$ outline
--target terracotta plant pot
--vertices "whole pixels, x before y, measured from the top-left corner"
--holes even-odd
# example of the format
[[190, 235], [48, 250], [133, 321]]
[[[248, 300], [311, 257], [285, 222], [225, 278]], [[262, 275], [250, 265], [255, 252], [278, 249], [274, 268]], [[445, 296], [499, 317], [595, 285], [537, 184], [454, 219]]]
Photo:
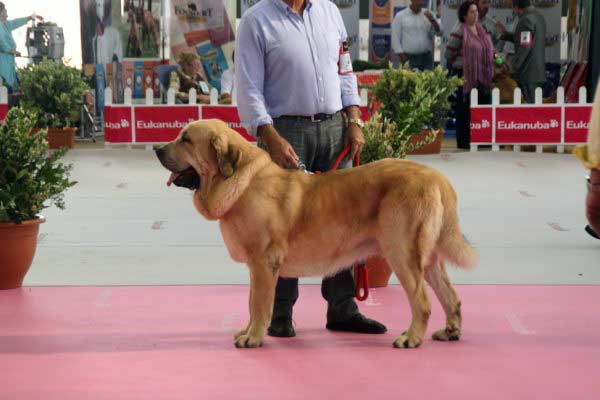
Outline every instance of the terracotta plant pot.
[[33, 220], [25, 221], [21, 224], [9, 223], [0, 223], [0, 242], [2, 246], [0, 253], [0, 289], [14, 289], [22, 286], [23, 280], [31, 265], [36, 250], [39, 225], [46, 221], [43, 217]]
[[[73, 148], [75, 143], [75, 134], [76, 128], [48, 128], [46, 138], [51, 149], [57, 149], [63, 147]], [[32, 134], [37, 132], [41, 130], [41, 128], [35, 128], [32, 130]]]
[[385, 258], [381, 256], [372, 256], [366, 259], [365, 265], [367, 270], [369, 282], [369, 288], [375, 288], [384, 287], [388, 285], [392, 272]]
[[589, 223], [593, 230], [598, 234], [600, 234], [600, 169], [591, 169], [590, 179], [588, 185], [588, 192], [586, 200], [586, 212]]
[[[444, 135], [444, 129], [439, 129], [436, 134], [436, 139], [431, 143], [413, 151], [407, 154], [415, 155], [432, 154], [439, 154], [441, 151], [442, 140]], [[426, 139], [429, 134], [429, 130], [424, 130], [421, 134], [413, 135], [410, 139], [410, 143], [414, 145]]]

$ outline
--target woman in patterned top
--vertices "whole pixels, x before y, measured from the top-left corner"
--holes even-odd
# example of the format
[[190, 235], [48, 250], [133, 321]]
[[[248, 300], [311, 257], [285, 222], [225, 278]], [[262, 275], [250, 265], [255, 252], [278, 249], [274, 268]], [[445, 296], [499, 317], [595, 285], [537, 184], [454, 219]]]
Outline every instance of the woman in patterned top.
[[494, 48], [491, 38], [478, 21], [478, 10], [476, 0], [467, 0], [462, 3], [458, 11], [459, 23], [451, 34], [445, 53], [446, 58], [453, 73], [463, 77], [464, 81], [464, 87], [459, 89], [457, 101], [457, 125], [456, 130], [458, 148], [468, 149], [470, 145], [470, 93], [473, 88], [478, 89], [480, 103], [490, 103], [494, 69]]

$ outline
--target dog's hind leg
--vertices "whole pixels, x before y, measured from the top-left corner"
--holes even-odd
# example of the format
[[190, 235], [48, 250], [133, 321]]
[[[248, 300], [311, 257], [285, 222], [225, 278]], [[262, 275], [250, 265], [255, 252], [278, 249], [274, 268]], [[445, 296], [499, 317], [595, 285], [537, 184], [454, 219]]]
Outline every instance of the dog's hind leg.
[[235, 337], [235, 346], [241, 348], [261, 347], [269, 323], [271, 319], [275, 294], [275, 289], [278, 276], [278, 271], [274, 271], [267, 261], [250, 262], [249, 264], [251, 285], [249, 302], [250, 310], [250, 320], [246, 329], [239, 332]]
[[436, 258], [427, 268], [425, 272], [425, 278], [434, 291], [443, 308], [446, 315], [446, 327], [435, 332], [432, 336], [434, 340], [447, 341], [452, 341], [459, 340], [461, 333], [461, 325], [462, 321], [461, 310], [461, 303], [459, 298], [451, 283], [446, 271], [443, 261]]
[[405, 290], [412, 312], [412, 320], [409, 329], [394, 341], [393, 346], [399, 348], [414, 348], [421, 345], [426, 331], [429, 318], [431, 311], [431, 306], [425, 289], [424, 272], [424, 266], [421, 260], [420, 252], [417, 243], [412, 243], [408, 241], [404, 241], [392, 247], [384, 246], [384, 253], [387, 260]]

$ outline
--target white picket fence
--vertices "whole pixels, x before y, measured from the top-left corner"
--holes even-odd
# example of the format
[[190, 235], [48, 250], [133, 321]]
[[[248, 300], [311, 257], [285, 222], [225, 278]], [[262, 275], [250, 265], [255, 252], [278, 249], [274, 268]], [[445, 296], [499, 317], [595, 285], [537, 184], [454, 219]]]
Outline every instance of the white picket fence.
[[8, 91], [7, 87], [4, 86], [0, 86], [0, 104], [8, 104]]
[[[471, 106], [471, 151], [477, 151], [480, 146], [492, 146], [492, 151], [499, 151], [502, 145], [512, 145], [515, 152], [521, 151], [521, 146], [535, 145], [537, 153], [543, 153], [543, 146], [556, 146], [557, 152], [563, 153], [566, 145], [573, 145], [584, 142], [583, 135], [583, 125], [589, 123], [589, 118], [580, 117], [577, 123], [572, 121], [571, 112], [577, 108], [580, 116], [591, 111], [592, 104], [587, 102], [587, 89], [583, 85], [579, 90], [579, 96], [578, 103], [565, 103], [564, 87], [557, 88], [556, 103], [543, 103], [541, 87], [535, 90], [535, 104], [522, 104], [522, 92], [519, 87], [514, 90], [512, 104], [500, 104], [500, 92], [498, 88], [492, 90], [492, 104], [478, 104], [478, 89], [473, 89], [470, 94]], [[545, 123], [531, 123], [522, 121], [532, 121], [546, 113], [556, 114], [556, 119], [551, 120], [550, 128], [545, 130], [550, 139], [543, 138]], [[491, 122], [487, 124], [487, 120], [477, 119], [478, 110], [486, 110], [491, 111]], [[514, 130], [515, 140], [510, 140], [510, 134], [497, 132], [503, 127], [506, 132], [506, 126], [519, 128]], [[505, 114], [504, 109], [510, 112], [507, 116], [515, 122], [507, 124], [505, 120], [499, 122], [499, 113]], [[569, 130], [576, 126], [579, 132], [575, 141]], [[528, 140], [527, 129], [531, 132], [534, 128], [541, 131], [531, 135], [531, 140]], [[478, 140], [487, 135], [478, 131], [486, 130], [490, 140]], [[518, 131], [525, 125], [522, 134]], [[473, 114], [477, 115], [474, 122]]]
[[[132, 88], [126, 88], [124, 92], [124, 100], [122, 104], [112, 104], [112, 90], [109, 86], [105, 91], [104, 125], [105, 141], [105, 146], [122, 145], [129, 147], [133, 145], [142, 145], [149, 149], [155, 144], [163, 143], [176, 137], [181, 127], [193, 120], [208, 118], [216, 118], [220, 119], [251, 141], [255, 141], [248, 133], [240, 123], [235, 92], [232, 97], [232, 104], [219, 104], [217, 89], [212, 89], [210, 93], [210, 104], [197, 104], [197, 90], [191, 89], [188, 93], [188, 101], [184, 104], [177, 104], [175, 100], [175, 92], [172, 88], [167, 91], [166, 98], [166, 103], [158, 102], [154, 97], [154, 89], [148, 88], [145, 92], [145, 98], [140, 102], [132, 100]], [[367, 90], [361, 92], [362, 112], [366, 114]]]
[[[155, 104], [154, 92], [152, 88], [146, 88], [145, 95], [144, 105], [159, 105], [163, 103]], [[132, 89], [128, 87], [124, 89], [124, 98], [123, 105], [134, 105], [132, 102]], [[219, 96], [217, 88], [212, 88], [210, 92], [210, 105], [219, 105]], [[167, 100], [166, 105], [175, 105], [175, 90], [172, 88], [168, 88], [166, 99]], [[193, 88], [188, 91], [188, 105], [195, 105], [197, 101], [197, 91]], [[113, 105], [112, 99], [113, 97], [112, 88], [108, 87], [105, 90], [105, 105]], [[367, 89], [360, 89], [361, 105], [366, 106], [368, 102], [368, 93]], [[237, 106], [237, 91], [234, 90], [232, 94], [232, 99], [231, 106]]]

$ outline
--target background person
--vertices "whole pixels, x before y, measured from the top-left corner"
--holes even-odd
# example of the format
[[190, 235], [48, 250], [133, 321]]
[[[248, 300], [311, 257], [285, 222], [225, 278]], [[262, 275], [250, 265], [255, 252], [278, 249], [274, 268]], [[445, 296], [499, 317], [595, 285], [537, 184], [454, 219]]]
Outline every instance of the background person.
[[169, 88], [174, 88], [176, 100], [181, 103], [188, 103], [189, 99], [189, 90], [193, 88], [197, 91], [197, 103], [210, 104], [210, 87], [206, 81], [197, 71], [195, 63], [199, 58], [195, 53], [181, 53], [178, 58], [178, 68], [171, 72]]
[[515, 47], [515, 53], [512, 59], [512, 68], [515, 78], [521, 89], [527, 103], [535, 103], [535, 88], [542, 87], [546, 80], [545, 42], [546, 40], [546, 23], [543, 15], [532, 6], [530, 0], [513, 0], [513, 6], [515, 14], [519, 17], [514, 33], [509, 33], [503, 30], [503, 39], [513, 42]]
[[434, 16], [427, 10], [423, 10], [423, 0], [411, 0], [410, 6], [396, 14], [392, 23], [391, 43], [393, 52], [397, 55], [401, 63], [409, 62], [410, 67], [421, 70], [431, 70], [434, 66], [434, 35], [440, 35], [440, 27]]
[[[8, 88], [9, 92], [13, 92], [17, 84], [15, 57], [22, 55], [16, 49], [16, 44], [12, 35], [12, 31], [17, 29], [35, 18], [33, 15], [26, 17], [8, 20], [8, 13], [4, 3], [0, 1], [0, 76], [3, 80], [3, 84]], [[43, 22], [41, 15], [36, 17]]]
[[478, 11], [477, 2], [473, 0], [467, 0], [462, 3], [458, 11], [459, 23], [451, 34], [446, 50], [445, 56], [452, 69], [452, 73], [463, 77], [464, 81], [463, 87], [458, 89], [456, 109], [456, 130], [457, 146], [462, 149], [470, 149], [470, 93], [473, 88], [478, 89], [480, 104], [491, 103], [491, 90], [493, 85], [494, 65], [494, 49], [491, 38], [478, 21]]

